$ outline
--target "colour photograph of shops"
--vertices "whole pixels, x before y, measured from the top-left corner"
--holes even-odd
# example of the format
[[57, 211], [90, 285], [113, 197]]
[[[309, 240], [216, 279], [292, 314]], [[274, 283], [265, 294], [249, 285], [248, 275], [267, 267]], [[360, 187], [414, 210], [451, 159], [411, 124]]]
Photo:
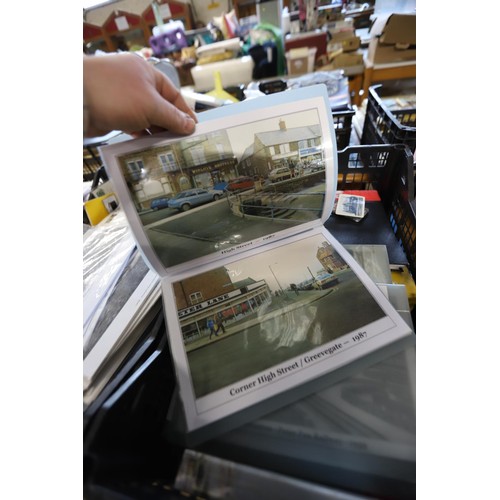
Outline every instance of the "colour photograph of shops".
[[[304, 353], [385, 316], [383, 311], [352, 270], [330, 244], [322, 239], [320, 234], [244, 258], [173, 283], [179, 323], [195, 392], [198, 397]], [[355, 307], [356, 314], [349, 313]]]

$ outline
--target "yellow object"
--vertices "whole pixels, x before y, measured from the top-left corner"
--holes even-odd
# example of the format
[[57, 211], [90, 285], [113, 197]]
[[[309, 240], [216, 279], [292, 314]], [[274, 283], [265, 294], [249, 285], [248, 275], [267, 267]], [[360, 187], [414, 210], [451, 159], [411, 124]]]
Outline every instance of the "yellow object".
[[408, 270], [407, 266], [399, 265], [397, 266], [391, 265], [391, 275], [393, 283], [397, 284], [401, 284], [405, 285], [409, 303], [410, 309], [413, 309], [416, 304], [416, 285], [413, 279]]
[[224, 90], [222, 86], [221, 76], [220, 71], [214, 71], [214, 84], [215, 86], [213, 90], [205, 94], [222, 100], [230, 100], [233, 102], [238, 102], [240, 101]]
[[196, 48], [193, 46], [189, 47], [185, 47], [181, 49], [181, 60], [184, 61], [192, 59], [196, 59]]
[[234, 56], [233, 52], [229, 51], [224, 51], [224, 52], [208, 55], [202, 56], [198, 58], [197, 63], [202, 65], [220, 61], [234, 58]]
[[115, 195], [111, 193], [103, 196], [92, 199], [84, 203], [84, 208], [90, 223], [90, 225], [94, 226], [98, 224], [118, 206]]

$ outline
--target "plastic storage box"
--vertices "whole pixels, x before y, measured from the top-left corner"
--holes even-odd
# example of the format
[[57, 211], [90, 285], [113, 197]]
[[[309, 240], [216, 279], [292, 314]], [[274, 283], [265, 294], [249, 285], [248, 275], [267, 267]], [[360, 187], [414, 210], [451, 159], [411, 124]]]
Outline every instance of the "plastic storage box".
[[194, 84], [194, 90], [197, 92], [207, 92], [215, 89], [215, 73], [218, 71], [221, 77], [222, 85], [225, 88], [232, 86], [237, 86], [241, 84], [249, 84], [252, 80], [252, 74], [255, 63], [250, 55], [237, 58], [194, 66], [190, 71]]
[[180, 52], [182, 48], [188, 47], [188, 43], [185, 35], [183, 23], [178, 21], [173, 21], [163, 25], [155, 27], [153, 30], [153, 36], [150, 37], [149, 42], [155, 56], [158, 57], [164, 56], [173, 52]]
[[398, 91], [403, 91], [403, 89], [398, 89], [380, 84], [369, 87], [366, 111], [361, 141], [361, 144], [407, 144], [413, 154], [416, 147], [416, 106], [403, 107], [400, 109], [390, 109], [384, 98], [396, 95]]
[[370, 145], [350, 146], [338, 152], [338, 190], [352, 190], [375, 189], [378, 193], [395, 235], [403, 249], [407, 258], [411, 275], [416, 283], [416, 211], [415, 182], [413, 164], [413, 156], [408, 146], [401, 144], [394, 145]]

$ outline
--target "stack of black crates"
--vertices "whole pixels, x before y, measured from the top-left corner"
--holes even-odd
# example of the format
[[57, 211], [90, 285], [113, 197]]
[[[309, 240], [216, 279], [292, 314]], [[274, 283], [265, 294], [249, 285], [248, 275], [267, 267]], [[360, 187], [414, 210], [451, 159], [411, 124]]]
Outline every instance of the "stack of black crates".
[[366, 110], [361, 141], [361, 144], [406, 144], [414, 154], [416, 147], [416, 107], [404, 107], [400, 109], [389, 109], [389, 106], [384, 103], [384, 97], [393, 95], [399, 90], [393, 87], [380, 84], [369, 87]]
[[411, 82], [404, 82], [402, 88], [395, 86], [378, 85], [370, 86], [360, 146], [348, 146], [338, 152], [339, 164], [338, 190], [357, 189], [375, 189], [379, 192], [384, 208], [394, 232], [407, 257], [409, 270], [416, 282], [416, 165], [414, 159], [416, 147], [416, 107], [407, 107], [400, 109], [390, 109], [384, 102], [384, 97], [393, 95], [399, 91], [406, 92], [413, 90]]
[[377, 191], [393, 231], [407, 258], [409, 271], [416, 282], [416, 214], [415, 191], [413, 169], [413, 156], [409, 147], [403, 144], [356, 145], [350, 146], [338, 152], [338, 175], [337, 190], [363, 190], [373, 189]]

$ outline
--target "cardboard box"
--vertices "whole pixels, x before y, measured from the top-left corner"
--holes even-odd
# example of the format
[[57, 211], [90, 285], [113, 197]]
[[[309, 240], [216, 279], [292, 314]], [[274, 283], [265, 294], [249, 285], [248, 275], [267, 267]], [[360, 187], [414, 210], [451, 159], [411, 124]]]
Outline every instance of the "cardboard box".
[[374, 64], [379, 64], [403, 62], [416, 60], [416, 14], [389, 14], [391, 15], [380, 16], [375, 20], [370, 31], [370, 40], [368, 50], [367, 59]]
[[344, 52], [354, 51], [360, 48], [361, 42], [360, 37], [354, 34], [349, 31], [342, 31], [332, 35], [331, 39], [329, 43], [332, 44], [337, 44], [335, 43], [341, 44]]
[[313, 72], [316, 52], [316, 47], [304, 47], [300, 48], [292, 49], [285, 54], [287, 65], [287, 69], [288, 75], [299, 75]]
[[363, 65], [363, 52], [360, 50], [353, 52], [341, 53], [330, 59], [331, 64], [333, 69], [339, 69], [354, 66], [358, 66]]

